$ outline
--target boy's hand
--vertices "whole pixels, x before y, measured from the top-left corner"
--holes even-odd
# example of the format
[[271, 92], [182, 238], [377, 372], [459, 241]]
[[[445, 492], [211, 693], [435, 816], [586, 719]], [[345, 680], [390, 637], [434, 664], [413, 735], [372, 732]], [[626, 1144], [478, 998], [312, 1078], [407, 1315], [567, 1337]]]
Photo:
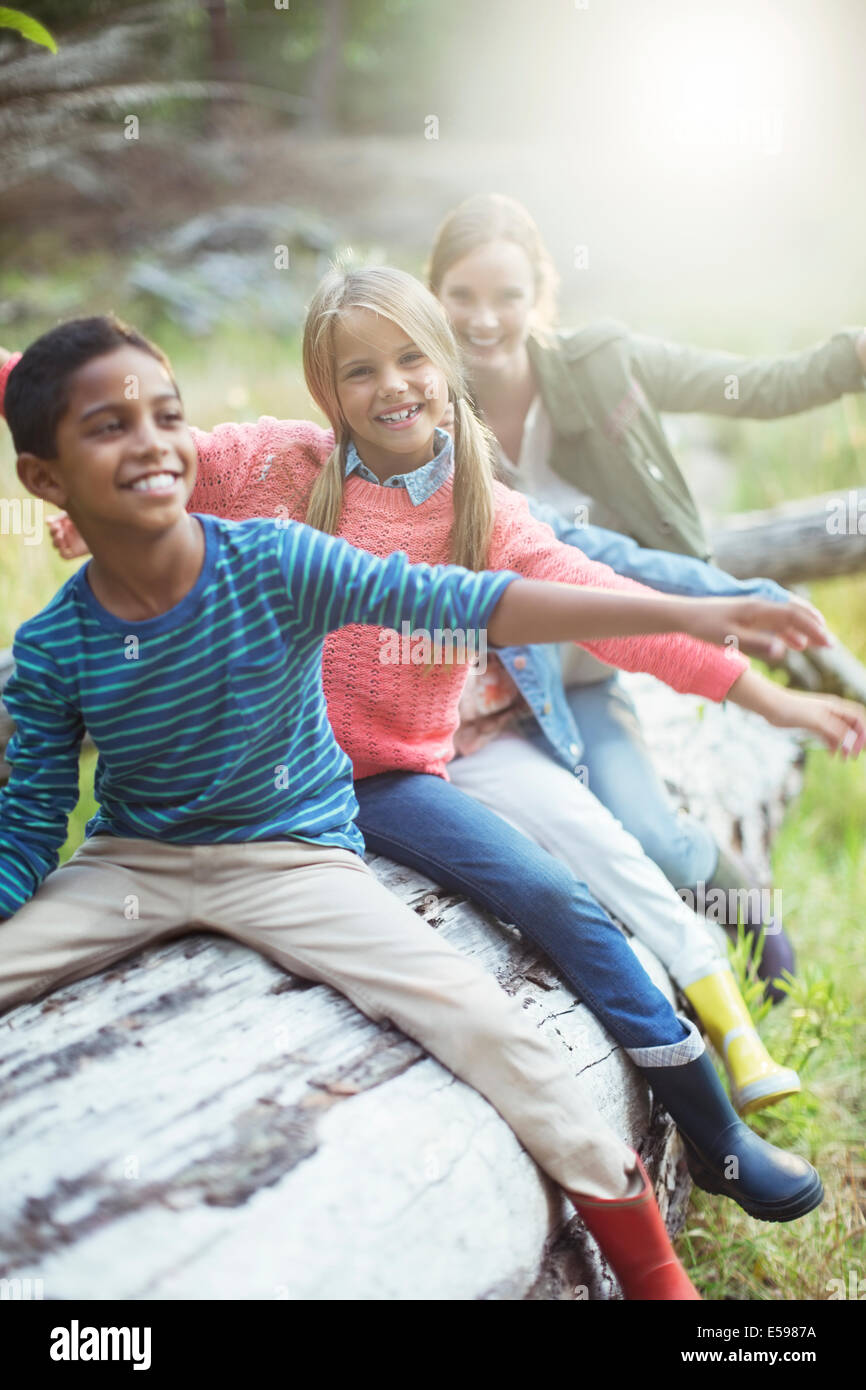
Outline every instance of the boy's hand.
[[53, 545], [62, 558], [69, 560], [89, 554], [88, 547], [72, 521], [65, 512], [61, 512], [56, 515], [47, 518], [47, 524]]
[[694, 637], [719, 645], [723, 645], [769, 661], [779, 661], [786, 647], [801, 650], [810, 646], [828, 646], [832, 642], [821, 614], [810, 604], [792, 595], [791, 600], [785, 604], [756, 598], [734, 599], [701, 599], [689, 601], [688, 625], [684, 630]]

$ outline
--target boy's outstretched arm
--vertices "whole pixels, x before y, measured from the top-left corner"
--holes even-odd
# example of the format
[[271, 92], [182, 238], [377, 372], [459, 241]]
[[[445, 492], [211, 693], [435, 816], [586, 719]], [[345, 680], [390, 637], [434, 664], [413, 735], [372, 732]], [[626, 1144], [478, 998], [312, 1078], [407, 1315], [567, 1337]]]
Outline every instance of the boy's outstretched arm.
[[[830, 642], [821, 615], [810, 607], [753, 598], [699, 599], [662, 595], [630, 581], [619, 581], [625, 590], [603, 588], [605, 567], [592, 588], [582, 584], [526, 579], [511, 570], [473, 572], [454, 565], [412, 564], [401, 550], [384, 559], [298, 522], [285, 529], [278, 543], [281, 565], [300, 618], [322, 634], [356, 623], [392, 627], [406, 619], [424, 630], [486, 627], [489, 642], [496, 646], [567, 641], [590, 643], [606, 637], [684, 633], [705, 643], [729, 647], [731, 671], [726, 690], [746, 664], [738, 649], [746, 643], [762, 651], [777, 637], [796, 649]], [[726, 663], [726, 657], [717, 653], [713, 660]]]
[[5, 753], [12, 770], [9, 782], [0, 792], [0, 920], [10, 916], [33, 896], [43, 879], [58, 865], [58, 853], [66, 838], [68, 818], [78, 801], [79, 754], [85, 727], [79, 710], [64, 693], [61, 678], [52, 658], [45, 651], [17, 638], [13, 647], [16, 666], [3, 691], [3, 700], [17, 727]]
[[301, 524], [293, 524], [278, 539], [279, 560], [293, 603], [292, 620], [321, 635], [355, 623], [393, 627], [405, 619], [423, 630], [485, 628], [490, 642], [497, 646], [570, 640], [587, 644], [600, 638], [652, 634], [685, 634], [698, 640], [702, 654], [706, 643], [727, 647], [729, 652], [713, 654], [713, 665], [730, 667], [723, 686], [726, 692], [747, 664], [738, 649], [747, 643], [754, 649], [768, 648], [777, 636], [794, 649], [830, 643], [822, 617], [810, 607], [758, 599], [698, 599], [661, 595], [624, 579], [612, 590], [603, 589], [603, 579], [595, 574], [596, 586], [525, 579], [510, 570], [472, 572], [453, 565], [411, 564], [404, 551], [382, 558]]
[[489, 641], [499, 647], [530, 641], [540, 643], [570, 640], [585, 644], [608, 638], [649, 634], [680, 633], [736, 651], [746, 646], [758, 656], [773, 648], [775, 636], [794, 649], [830, 644], [821, 614], [806, 605], [783, 605], [770, 600], [751, 598], [690, 598], [658, 594], [645, 589], [614, 592], [563, 583], [523, 580], [511, 584], [500, 600], [488, 625]]

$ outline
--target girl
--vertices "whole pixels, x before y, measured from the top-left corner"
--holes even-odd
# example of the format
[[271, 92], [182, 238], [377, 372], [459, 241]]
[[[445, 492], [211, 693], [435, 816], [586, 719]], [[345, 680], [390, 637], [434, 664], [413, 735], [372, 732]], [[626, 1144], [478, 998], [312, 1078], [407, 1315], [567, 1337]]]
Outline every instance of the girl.
[[[220, 426], [210, 435], [195, 434], [201, 467], [190, 508], [232, 516], [297, 517], [382, 555], [405, 549], [414, 561], [451, 559], [543, 577], [625, 590], [639, 588], [556, 541], [550, 529], [533, 521], [522, 499], [493, 483], [488, 441], [465, 398], [457, 349], [440, 306], [411, 276], [380, 267], [351, 275], [334, 272], [324, 280], [311, 305], [304, 340], [305, 373], [311, 394], [335, 425], [333, 436], [313, 426], [264, 418], [256, 425]], [[565, 977], [639, 1066], [684, 1133], [693, 1179], [708, 1191], [724, 1193], [760, 1219], [792, 1220], [820, 1202], [819, 1182], [810, 1165], [761, 1141], [736, 1117], [695, 1028], [679, 1019], [642, 970], [625, 939], [573, 874], [446, 780], [465, 667], [395, 662], [389, 634], [351, 627], [325, 643], [323, 669], [330, 721], [353, 763], [362, 830], [370, 847], [412, 866], [518, 926], [553, 958]], [[866, 732], [862, 710], [845, 702], [796, 697], [796, 704], [775, 705], [785, 694], [753, 674], [737, 652], [720, 653], [680, 635], [591, 643], [593, 651], [631, 669], [648, 669], [678, 688], [780, 710], [784, 718], [814, 728], [834, 747], [851, 728], [858, 750]], [[751, 650], [766, 650], [753, 627], [775, 628], [794, 646], [812, 615], [757, 603], [751, 626], [734, 603], [729, 631]], [[450, 400], [454, 414], [454, 443], [437, 427]]]
[[[497, 194], [470, 198], [446, 217], [433, 242], [428, 283], [443, 303], [464, 354], [474, 401], [497, 440], [498, 474], [509, 485], [534, 494], [568, 516], [585, 515], [652, 548], [708, 559], [710, 550], [693, 497], [666, 440], [657, 411], [698, 411], [761, 417], [789, 414], [864, 388], [866, 332], [845, 330], [815, 350], [785, 358], [756, 361], [630, 335], [620, 325], [605, 323], [577, 331], [552, 331], [557, 274], [536, 226], [522, 205]], [[748, 870], [721, 851], [706, 827], [675, 812], [646, 748], [633, 704], [609, 667], [570, 647], [560, 666], [556, 650], [537, 648], [500, 654], [507, 673], [493, 688], [492, 697], [467, 698], [459, 747], [480, 748], [480, 721], [495, 710], [515, 710], [522, 694], [532, 710], [491, 749], [455, 764], [451, 778], [573, 866], [631, 864], [646, 891], [656, 896], [661, 887], [619, 831], [616, 821], [638, 841], [675, 887], [721, 888], [732, 904], [749, 885]], [[758, 972], [775, 1003], [786, 997], [776, 981], [794, 968], [794, 954], [780, 923], [763, 922], [756, 892], [749, 892], [746, 925], [754, 937], [766, 926]], [[737, 1024], [726, 999], [727, 985], [700, 998], [718, 1040]], [[590, 882], [609, 908], [619, 913], [615, 885]], [[572, 785], [577, 769], [613, 817], [602, 817], [584, 785]], [[609, 547], [590, 552], [620, 568]], [[662, 557], [659, 572], [647, 581], [666, 588]], [[617, 855], [599, 853], [599, 840], [614, 848]], [[671, 967], [681, 986], [691, 982]], [[624, 919], [642, 937], [644, 928]]]

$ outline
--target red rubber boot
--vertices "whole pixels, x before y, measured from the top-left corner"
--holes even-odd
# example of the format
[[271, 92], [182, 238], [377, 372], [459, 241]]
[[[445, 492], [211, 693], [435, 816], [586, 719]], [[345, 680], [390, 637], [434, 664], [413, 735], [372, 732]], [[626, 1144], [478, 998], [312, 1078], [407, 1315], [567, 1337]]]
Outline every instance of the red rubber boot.
[[636, 1156], [639, 1171], [643, 1179], [643, 1191], [632, 1198], [599, 1200], [574, 1195], [571, 1199], [589, 1231], [616, 1274], [626, 1300], [701, 1301], [700, 1296], [673, 1250], [647, 1174], [640, 1158]]

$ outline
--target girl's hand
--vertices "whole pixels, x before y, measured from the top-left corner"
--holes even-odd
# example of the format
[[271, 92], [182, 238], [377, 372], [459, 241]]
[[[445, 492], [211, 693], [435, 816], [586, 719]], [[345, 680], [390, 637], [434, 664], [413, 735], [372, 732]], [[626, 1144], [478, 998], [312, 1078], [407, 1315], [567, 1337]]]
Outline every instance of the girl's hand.
[[831, 695], [811, 694], [779, 688], [780, 697], [776, 709], [770, 708], [764, 717], [776, 727], [802, 728], [816, 735], [831, 753], [839, 752], [844, 760], [858, 756], [866, 742], [866, 708], [855, 702]]
[[812, 605], [793, 596], [789, 602], [783, 603], [753, 598], [737, 599], [701, 599], [688, 601], [689, 613], [684, 631], [697, 638], [770, 661], [779, 661], [786, 647], [801, 650], [810, 646], [827, 646], [833, 644], [822, 616]]
[[512, 723], [518, 709], [527, 707], [517, 687], [499, 660], [490, 654], [485, 672], [474, 666], [470, 669], [460, 699], [459, 708], [460, 724], [454, 736], [455, 751], [464, 756], [477, 751]]
[[514, 722], [514, 710], [510, 709], [461, 723], [454, 735], [455, 752], [459, 755], [466, 756], [478, 751]]
[[78, 531], [76, 526], [65, 512], [61, 512], [47, 519], [47, 524], [53, 545], [62, 558], [69, 560], [77, 558], [88, 554], [88, 547]]
[[0, 367], [2, 367], [14, 354], [10, 351], [0, 346]]
[[830, 695], [820, 695], [798, 692], [776, 684], [752, 669], [743, 672], [729, 689], [726, 699], [760, 715], [772, 726], [804, 729], [816, 735], [831, 753], [840, 752], [844, 759], [858, 756], [866, 741], [866, 709], [858, 703]]
[[842, 759], [856, 758], [866, 743], [866, 709], [851, 699], [842, 699], [837, 695], [808, 695], [777, 685], [778, 696], [766, 700], [765, 719], [778, 728], [803, 728], [816, 736], [831, 753], [841, 753]]

